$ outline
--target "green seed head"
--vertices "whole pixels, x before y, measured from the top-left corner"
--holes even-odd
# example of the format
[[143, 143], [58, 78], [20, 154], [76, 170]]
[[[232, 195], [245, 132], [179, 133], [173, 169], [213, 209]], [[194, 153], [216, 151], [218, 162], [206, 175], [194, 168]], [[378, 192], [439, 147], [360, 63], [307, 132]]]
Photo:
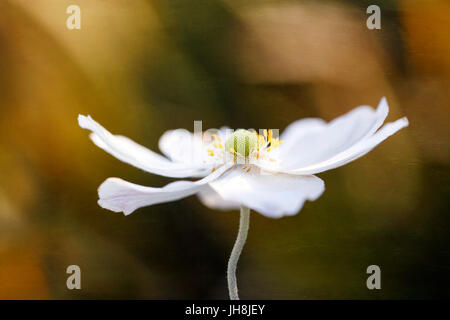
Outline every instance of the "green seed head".
[[242, 156], [247, 157], [255, 148], [257, 143], [257, 139], [256, 135], [252, 132], [243, 129], [239, 129], [232, 134], [225, 143], [225, 147], [227, 151], [234, 152]]

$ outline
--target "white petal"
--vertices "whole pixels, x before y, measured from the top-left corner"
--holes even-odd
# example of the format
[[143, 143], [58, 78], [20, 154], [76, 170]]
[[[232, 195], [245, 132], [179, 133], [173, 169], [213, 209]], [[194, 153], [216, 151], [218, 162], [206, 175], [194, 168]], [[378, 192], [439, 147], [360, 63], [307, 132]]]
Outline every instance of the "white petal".
[[207, 187], [207, 183], [212, 182], [232, 166], [231, 164], [222, 166], [209, 175], [202, 179], [197, 181], [179, 181], [173, 182], [161, 188], [146, 187], [128, 182], [118, 178], [109, 178], [100, 186], [98, 191], [99, 197], [98, 204], [103, 208], [116, 212], [122, 212], [126, 215], [130, 214], [138, 208], [160, 203], [175, 201], [194, 194]]
[[177, 162], [190, 163], [192, 164], [197, 163], [201, 163], [200, 154], [202, 151], [202, 142], [201, 135], [198, 137], [188, 131], [184, 129], [168, 130], [162, 135], [159, 141], [159, 147], [163, 154], [164, 154], [173, 161]]
[[225, 143], [227, 139], [234, 131], [230, 127], [226, 126], [222, 126], [217, 133], [217, 135], [223, 140], [221, 141]]
[[268, 217], [276, 218], [288, 215], [295, 215], [301, 208], [306, 200], [314, 201], [324, 192], [324, 182], [319, 178], [315, 176], [299, 176], [283, 174], [263, 174], [248, 172], [238, 167], [227, 172], [218, 179], [209, 184], [223, 199], [230, 201], [238, 202]]
[[223, 199], [214, 189], [208, 186], [201, 190], [197, 195], [200, 201], [206, 206], [211, 209], [218, 210], [235, 210], [239, 209], [241, 204], [237, 201], [227, 200]]
[[282, 145], [283, 149], [288, 149], [295, 148], [295, 143], [301, 143], [302, 140], [309, 135], [317, 134], [323, 132], [327, 125], [325, 121], [319, 118], [303, 118], [292, 123], [285, 128], [279, 138], [284, 141], [284, 144]]
[[292, 169], [306, 166], [326, 160], [347, 149], [362, 140], [373, 134], [383, 123], [388, 113], [388, 106], [385, 98], [382, 98], [376, 111], [368, 106], [361, 106], [335, 119], [327, 124], [319, 119], [305, 119], [297, 121], [290, 125], [280, 137], [285, 143], [278, 148], [279, 157], [282, 161], [281, 166], [286, 169]]
[[79, 115], [78, 120], [80, 127], [92, 131], [90, 137], [96, 145], [120, 160], [148, 172], [169, 177], [192, 177], [205, 176], [211, 169], [201, 165], [194, 165], [187, 163], [176, 163], [146, 148], [123, 136], [118, 135], [114, 135], [109, 132], [89, 116]]
[[388, 123], [373, 135], [371, 137], [364, 139], [350, 148], [338, 154], [331, 158], [313, 165], [302, 167], [292, 170], [285, 170], [286, 173], [303, 175], [306, 174], [315, 174], [344, 165], [364, 155], [370, 151], [384, 140], [409, 124], [407, 118], [405, 117], [394, 122]]
[[[209, 172], [212, 168], [221, 164], [223, 160], [220, 156], [221, 150], [220, 151], [216, 145], [213, 149], [212, 144], [215, 140], [213, 134], [224, 144], [228, 135], [232, 134], [232, 130], [227, 127], [222, 127], [219, 129], [209, 129], [203, 132], [196, 133], [192, 133], [184, 129], [179, 129], [166, 131], [161, 137], [159, 141], [159, 148], [168, 158], [175, 162], [191, 164], [193, 166], [206, 167]], [[208, 154], [208, 149], [216, 150], [217, 158], [211, 158]]]

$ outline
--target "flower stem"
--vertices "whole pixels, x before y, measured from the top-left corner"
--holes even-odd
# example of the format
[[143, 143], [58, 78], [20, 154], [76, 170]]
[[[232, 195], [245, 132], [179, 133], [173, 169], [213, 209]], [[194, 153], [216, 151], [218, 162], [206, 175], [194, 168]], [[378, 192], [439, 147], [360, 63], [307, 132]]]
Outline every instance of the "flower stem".
[[250, 213], [250, 208], [241, 205], [240, 214], [240, 222], [238, 234], [233, 248], [228, 262], [227, 275], [229, 294], [231, 300], [239, 300], [237, 284], [236, 277], [236, 270], [239, 257], [245, 244], [248, 232], [249, 227]]

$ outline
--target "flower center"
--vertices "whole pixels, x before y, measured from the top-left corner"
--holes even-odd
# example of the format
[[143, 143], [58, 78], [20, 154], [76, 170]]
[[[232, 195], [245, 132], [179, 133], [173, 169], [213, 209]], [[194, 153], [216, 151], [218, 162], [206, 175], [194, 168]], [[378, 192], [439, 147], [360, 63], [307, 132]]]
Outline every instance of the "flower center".
[[232, 134], [228, 139], [225, 144], [226, 150], [234, 154], [238, 154], [244, 157], [248, 157], [252, 152], [255, 148], [257, 144], [257, 135], [253, 132], [247, 131], [249, 130], [239, 129]]

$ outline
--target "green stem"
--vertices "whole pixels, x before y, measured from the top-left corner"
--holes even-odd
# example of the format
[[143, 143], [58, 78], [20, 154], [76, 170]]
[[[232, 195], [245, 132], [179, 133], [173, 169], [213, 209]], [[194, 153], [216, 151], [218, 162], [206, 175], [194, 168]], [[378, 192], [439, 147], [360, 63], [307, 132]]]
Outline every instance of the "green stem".
[[250, 213], [250, 209], [244, 206], [241, 206], [240, 213], [240, 222], [238, 234], [228, 262], [227, 275], [229, 294], [231, 300], [239, 300], [237, 284], [236, 277], [236, 270], [239, 257], [245, 244], [248, 232], [249, 226]]

